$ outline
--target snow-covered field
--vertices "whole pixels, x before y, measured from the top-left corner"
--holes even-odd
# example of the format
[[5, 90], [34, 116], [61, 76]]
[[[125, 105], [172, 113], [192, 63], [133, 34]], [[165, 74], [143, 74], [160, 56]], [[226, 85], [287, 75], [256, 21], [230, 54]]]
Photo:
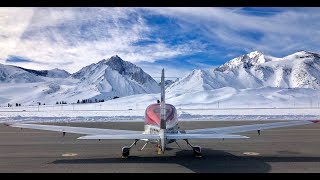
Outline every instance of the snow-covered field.
[[[320, 119], [320, 112], [319, 103], [320, 91], [309, 89], [285, 89], [273, 88], [245, 89], [239, 90], [229, 87], [207, 91], [202, 91], [179, 94], [168, 93], [166, 97], [166, 102], [175, 105], [178, 112], [178, 117], [180, 121], [185, 121], [189, 120], [196, 121], [246, 120], [309, 120]], [[116, 99], [100, 103], [78, 104], [56, 105], [27, 106], [15, 107], [0, 107], [0, 122], [64, 122], [117, 121], [143, 121], [145, 110], [148, 105], [156, 102], [160, 95], [158, 94], [139, 94]]]

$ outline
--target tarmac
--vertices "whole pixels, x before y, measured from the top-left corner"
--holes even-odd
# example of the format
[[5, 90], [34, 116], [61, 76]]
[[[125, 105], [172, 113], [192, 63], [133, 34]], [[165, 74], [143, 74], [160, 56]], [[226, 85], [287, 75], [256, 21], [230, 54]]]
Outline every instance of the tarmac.
[[[99, 172], [118, 173], [221, 173], [297, 173], [320, 172], [320, 123], [307, 125], [273, 129], [261, 131], [261, 136], [256, 131], [239, 134], [251, 137], [247, 139], [190, 140], [191, 144], [202, 146], [203, 158], [196, 158], [192, 156], [192, 149], [183, 141], [178, 141], [181, 149], [174, 143], [168, 145], [168, 150], [163, 154], [158, 154], [154, 145], [148, 144], [143, 151], [139, 151], [145, 142], [140, 141], [131, 149], [129, 158], [121, 158], [121, 150], [123, 146], [129, 145], [133, 142], [129, 140], [76, 140], [81, 135], [67, 133], [64, 138], [61, 133], [55, 132], [14, 128], [0, 124], [0, 172], [25, 173], [94, 173]], [[143, 130], [143, 122], [92, 122], [88, 123], [55, 123], [60, 125], [136, 130]], [[179, 122], [181, 129], [192, 129], [263, 123], [255, 121], [229, 121], [219, 122], [215, 121], [191, 122]], [[263, 121], [267, 123], [272, 121]]]

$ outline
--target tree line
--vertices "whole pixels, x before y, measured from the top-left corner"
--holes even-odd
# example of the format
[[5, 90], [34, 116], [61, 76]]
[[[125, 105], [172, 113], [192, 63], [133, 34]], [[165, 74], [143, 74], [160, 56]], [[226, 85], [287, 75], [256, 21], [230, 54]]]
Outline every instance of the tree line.
[[[12, 107], [14, 105], [9, 103], [8, 102], [8, 107]], [[15, 107], [21, 106], [21, 104], [19, 103], [14, 104], [17, 106]]]
[[[77, 103], [77, 104], [84, 103], [92, 103], [105, 102], [105, 100], [103, 99], [82, 99], [81, 102], [78, 98]], [[65, 101], [56, 101], [56, 104], [67, 104], [67, 102]], [[37, 104], [40, 105], [45, 105], [45, 103], [38, 102]], [[13, 104], [8, 103], [8, 107], [13, 107]], [[21, 106], [21, 104], [19, 103], [14, 104], [17, 106], [15, 107]], [[117, 96], [115, 96], [111, 99], [116, 99], [120, 97]]]
[[104, 99], [94, 99], [96, 100], [88, 99], [82, 99], [81, 101], [79, 100], [77, 101], [78, 105], [80, 103], [93, 103], [104, 102]]

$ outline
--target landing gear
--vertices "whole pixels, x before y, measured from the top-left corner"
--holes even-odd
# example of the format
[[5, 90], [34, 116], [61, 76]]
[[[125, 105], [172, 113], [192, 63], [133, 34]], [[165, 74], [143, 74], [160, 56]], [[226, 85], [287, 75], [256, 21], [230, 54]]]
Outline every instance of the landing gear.
[[136, 145], [136, 143], [140, 140], [136, 139], [130, 146], [126, 146], [122, 148], [122, 158], [128, 158], [128, 157], [130, 153], [130, 149], [135, 145]]
[[182, 150], [181, 146], [176, 142], [178, 141], [175, 141], [175, 142], [179, 148], [181, 150]]
[[187, 139], [185, 139], [186, 143], [193, 149], [193, 156], [198, 158], [201, 157], [202, 157], [201, 147], [199, 146], [195, 146], [191, 145]]
[[202, 157], [201, 148], [200, 146], [194, 146], [192, 147], [193, 149], [193, 156], [196, 157]]
[[125, 146], [125, 147], [122, 148], [122, 156], [123, 158], [127, 158], [129, 156], [130, 152], [130, 147]]
[[141, 151], [145, 148], [148, 143], [148, 141], [147, 141], [140, 150]]

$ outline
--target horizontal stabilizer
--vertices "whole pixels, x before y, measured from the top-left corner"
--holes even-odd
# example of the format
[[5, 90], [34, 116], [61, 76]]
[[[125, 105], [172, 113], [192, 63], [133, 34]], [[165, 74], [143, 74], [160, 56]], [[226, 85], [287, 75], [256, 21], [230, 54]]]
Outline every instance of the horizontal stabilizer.
[[169, 139], [201, 139], [219, 139], [226, 138], [224, 139], [231, 138], [248, 138], [250, 137], [240, 135], [222, 134], [166, 134], [166, 138]]
[[156, 140], [160, 138], [158, 134], [120, 134], [116, 135], [91, 135], [83, 136], [76, 139], [85, 139], [89, 140], [102, 139], [134, 139], [152, 139]]

